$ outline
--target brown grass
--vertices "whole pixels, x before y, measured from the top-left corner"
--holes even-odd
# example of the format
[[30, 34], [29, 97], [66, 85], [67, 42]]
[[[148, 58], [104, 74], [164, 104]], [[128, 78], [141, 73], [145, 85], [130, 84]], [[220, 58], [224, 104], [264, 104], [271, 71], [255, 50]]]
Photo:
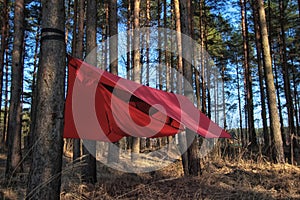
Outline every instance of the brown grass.
[[[252, 161], [239, 160], [241, 162], [227, 161], [220, 159], [216, 161], [208, 161], [202, 165], [203, 174], [199, 177], [183, 177], [183, 173], [181, 167], [181, 163], [179, 160], [165, 168], [154, 172], [137, 174], [129, 173], [125, 173], [111, 169], [98, 162], [98, 182], [95, 186], [80, 184], [80, 170], [82, 163], [72, 163], [70, 158], [64, 157], [64, 165], [62, 175], [61, 200], [66, 200], [81, 199], [85, 200], [92, 199], [161, 199], [300, 199], [300, 168], [287, 164], [283, 165], [273, 164], [266, 162], [255, 163]], [[5, 152], [0, 152], [0, 168], [1, 172], [0, 181], [0, 199], [24, 199], [26, 188], [26, 178], [27, 173], [19, 174], [13, 179], [10, 185], [5, 185], [4, 179], [5, 165]]]

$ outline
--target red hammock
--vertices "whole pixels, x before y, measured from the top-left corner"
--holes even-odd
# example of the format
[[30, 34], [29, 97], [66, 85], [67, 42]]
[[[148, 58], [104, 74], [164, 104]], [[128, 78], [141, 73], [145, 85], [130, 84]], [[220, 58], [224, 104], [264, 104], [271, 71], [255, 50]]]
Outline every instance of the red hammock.
[[113, 142], [120, 140], [123, 136], [146, 137], [157, 137], [172, 136], [187, 128], [206, 138], [230, 138], [230, 135], [202, 113], [184, 96], [155, 89], [122, 78], [97, 68], [73, 57], [68, 57], [68, 89], [65, 108], [65, 115], [64, 138], [77, 138]]

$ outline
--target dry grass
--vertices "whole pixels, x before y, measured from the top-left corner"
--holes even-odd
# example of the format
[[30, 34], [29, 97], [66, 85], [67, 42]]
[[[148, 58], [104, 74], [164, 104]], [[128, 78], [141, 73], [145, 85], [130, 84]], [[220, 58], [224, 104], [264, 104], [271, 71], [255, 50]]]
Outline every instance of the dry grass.
[[[179, 160], [165, 168], [154, 172], [136, 174], [132, 173], [125, 173], [111, 169], [98, 162], [98, 182], [95, 186], [80, 184], [80, 170], [82, 163], [72, 163], [70, 158], [64, 157], [64, 165], [62, 175], [61, 199], [66, 200], [81, 199], [85, 200], [92, 199], [172, 199], [300, 199], [300, 168], [288, 164], [282, 165], [272, 164], [267, 162], [255, 163], [252, 161], [231, 162], [222, 160], [205, 162], [202, 166], [203, 174], [199, 177], [183, 177], [183, 173], [181, 168], [181, 164]], [[17, 175], [9, 186], [4, 184], [5, 156], [5, 152], [0, 152], [0, 168], [1, 172], [0, 181], [0, 199], [24, 199], [26, 187], [26, 173]]]
[[199, 177], [183, 177], [180, 160], [174, 163], [165, 168], [158, 171], [149, 173], [133, 174], [119, 172], [106, 167], [100, 163], [98, 166], [98, 179], [99, 183], [94, 187], [81, 185], [78, 184], [78, 180], [71, 184], [63, 184], [61, 197], [66, 200], [77, 199], [173, 199], [300, 199], [300, 168], [288, 164], [282, 165], [272, 164], [267, 162], [261, 163], [255, 163], [241, 160], [239, 163], [233, 162], [226, 162], [223, 160], [207, 162], [203, 168], [203, 174]]

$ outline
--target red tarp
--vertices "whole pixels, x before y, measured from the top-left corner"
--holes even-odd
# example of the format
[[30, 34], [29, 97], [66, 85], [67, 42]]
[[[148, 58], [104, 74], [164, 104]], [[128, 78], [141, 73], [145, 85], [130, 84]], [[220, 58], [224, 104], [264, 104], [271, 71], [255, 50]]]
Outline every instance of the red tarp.
[[65, 115], [64, 138], [76, 138], [114, 142], [119, 140], [124, 136], [147, 137], [155, 137], [172, 136], [182, 131], [186, 127], [206, 138], [230, 138], [230, 135], [198, 110], [187, 98], [182, 95], [175, 94], [151, 88], [123, 78], [119, 77], [95, 67], [75, 58], [69, 57], [68, 70], [68, 90], [65, 108]]

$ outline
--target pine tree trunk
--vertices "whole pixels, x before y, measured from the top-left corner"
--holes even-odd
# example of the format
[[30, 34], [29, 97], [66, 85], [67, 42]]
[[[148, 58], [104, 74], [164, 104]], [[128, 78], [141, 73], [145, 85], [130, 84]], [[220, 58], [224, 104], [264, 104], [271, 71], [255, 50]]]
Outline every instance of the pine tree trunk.
[[[294, 108], [293, 101], [291, 93], [290, 77], [289, 77], [291, 73], [288, 66], [287, 59], [287, 48], [286, 43], [285, 24], [286, 24], [285, 13], [286, 5], [285, 5], [283, 0], [279, 0], [280, 20], [280, 27], [281, 31], [280, 36], [281, 43], [280, 44], [280, 48], [282, 59], [282, 68], [284, 84], [284, 91], [286, 100], [286, 104], [288, 113], [288, 125], [289, 125], [288, 129], [288, 133], [284, 135], [286, 135], [286, 140], [291, 137], [295, 133], [294, 118]], [[283, 140], [284, 144], [286, 144], [285, 140], [284, 142]], [[294, 158], [289, 158], [292, 159]]]
[[203, 25], [204, 27], [203, 18], [204, 1], [200, 0], [199, 7], [200, 16], [199, 17], [199, 27], [200, 33], [201, 51], [201, 86], [202, 100], [202, 104], [201, 109], [202, 113], [206, 114], [207, 113], [206, 106], [206, 89], [205, 72], [205, 68], [204, 51], [204, 45], [205, 47], [204, 40], [204, 30]]
[[[118, 30], [117, 9], [117, 0], [111, 0], [108, 5], [109, 7], [109, 37], [110, 35], [109, 43], [109, 47], [110, 67], [110, 73], [117, 75], [118, 75], [118, 39], [116, 35], [118, 34]], [[108, 153], [107, 162], [109, 163], [116, 162], [116, 164], [119, 160], [119, 148], [120, 144], [119, 141], [114, 143], [109, 143], [108, 149]]]
[[[150, 74], [149, 70], [150, 66], [150, 48], [149, 50], [150, 44], [150, 19], [151, 21], [150, 14], [150, 9], [151, 5], [150, 0], [146, 0], [146, 25], [147, 29], [146, 34], [146, 85], [149, 86], [149, 79]], [[146, 138], [146, 146], [147, 150], [151, 149], [151, 142], [150, 138]]]
[[[181, 26], [180, 7], [179, 0], [174, 0], [175, 20], [176, 21], [175, 23], [177, 35], [176, 34], [177, 42], [177, 47], [179, 56], [178, 57], [178, 69], [177, 84], [178, 94], [182, 94], [182, 88], [183, 88], [180, 75], [181, 76], [183, 76], [183, 70], [182, 51], [182, 45], [181, 30]], [[181, 152], [182, 163], [184, 174], [185, 176], [189, 175], [188, 158], [188, 154], [186, 150], [187, 148], [186, 138], [184, 133], [180, 133], [181, 134], [178, 134], [180, 153]]]
[[[2, 96], [3, 86], [3, 82], [4, 72], [3, 74], [4, 68], [4, 64], [5, 62], [4, 57], [7, 45], [8, 31], [8, 15], [7, 0], [4, 0], [3, 3], [3, 17], [1, 31], [1, 38], [0, 57], [0, 102], [2, 106]], [[2, 143], [5, 144], [6, 136], [6, 126], [5, 128], [6, 123], [4, 123], [2, 137]], [[4, 121], [6, 121], [5, 116], [4, 117]], [[6, 81], [7, 83], [7, 78]], [[6, 109], [5, 107], [4, 109]]]
[[250, 61], [249, 54], [248, 30], [248, 26], [246, 12], [246, 7], [247, 1], [243, 0], [240, 1], [241, 5], [242, 25], [243, 44], [244, 60], [244, 68], [245, 80], [245, 84], [246, 102], [247, 112], [248, 130], [249, 140], [251, 143], [251, 148], [256, 149], [257, 147], [257, 142], [254, 124], [253, 102], [252, 81], [251, 70], [249, 65]]
[[[97, 51], [96, 49], [97, 45], [96, 41], [97, 11], [96, 0], [87, 0], [87, 14], [86, 19], [87, 17], [86, 28], [86, 51], [88, 56], [86, 58], [86, 62], [92, 65], [96, 66], [97, 64]], [[82, 157], [84, 165], [82, 171], [82, 182], [87, 183], [95, 184], [97, 181], [96, 160], [95, 155], [96, 157], [96, 141], [87, 140], [83, 140], [83, 155]]]
[[[141, 72], [140, 59], [140, 41], [139, 36], [140, 38], [139, 27], [140, 29], [139, 20], [140, 4], [140, 0], [134, 0], [134, 12], [133, 27], [134, 25], [133, 46], [134, 50], [133, 51], [133, 64], [134, 62], [133, 71], [133, 78], [135, 82], [140, 83], [141, 81], [140, 70]], [[132, 143], [131, 152], [132, 150], [131, 158], [133, 161], [136, 160], [137, 153], [138, 155], [140, 151], [140, 139], [136, 137], [133, 137], [132, 139]]]
[[[197, 137], [195, 133], [189, 129], [186, 129], [187, 143], [187, 144], [191, 144], [188, 148], [187, 150], [188, 154], [188, 164], [189, 174], [192, 175], [196, 176], [200, 175], [200, 166], [199, 149]], [[193, 47], [192, 44], [185, 44], [186, 48], [182, 49], [182, 54], [185, 59], [184, 61], [183, 59], [183, 64], [184, 76], [190, 85], [186, 84], [184, 86], [184, 92], [186, 97], [192, 102], [194, 102], [194, 94], [193, 90], [189, 87], [193, 85], [193, 81], [192, 68], [191, 63], [188, 63], [192, 60], [191, 55], [192, 57], [192, 51], [191, 51]], [[180, 2], [181, 14], [181, 29], [182, 33], [188, 36], [191, 36], [192, 22], [191, 6], [192, 2], [191, 0], [186, 0], [188, 1], [182, 1]]]
[[35, 136], [32, 156], [32, 160], [27, 189], [27, 199], [60, 199], [61, 174], [62, 164], [63, 142], [64, 106], [65, 84], [65, 59], [66, 55], [64, 29], [65, 28], [64, 1], [56, 0], [50, 1], [42, 0], [42, 33], [40, 58], [37, 82], [37, 89], [36, 108], [36, 112], [34, 136]]
[[[38, 68], [38, 54], [40, 38], [40, 17], [42, 16], [39, 16], [38, 21], [38, 28], [36, 34], [36, 39], [34, 60], [33, 65], [34, 69], [33, 70], [32, 83], [31, 88], [32, 88], [31, 107], [30, 114], [31, 120], [32, 122], [35, 121], [36, 113], [35, 106], [32, 106], [36, 104], [36, 97], [37, 93], [36, 86], [36, 81], [37, 77], [36, 76]], [[33, 123], [31, 123], [30, 127], [29, 138], [29, 143], [28, 145], [30, 150], [29, 153], [29, 157], [31, 158], [32, 153], [32, 149], [34, 138], [34, 134], [35, 124]]]
[[[85, 0], [83, 0], [79, 1], [79, 5], [77, 4], [77, 0], [75, 0], [74, 3], [74, 22], [73, 33], [74, 35], [72, 43], [73, 46], [72, 51], [73, 55], [78, 58], [81, 59], [83, 58], [83, 48], [84, 29], [85, 11]], [[79, 159], [81, 155], [81, 143], [80, 139], [73, 139], [73, 161], [79, 161]], [[77, 30], [76, 30], [78, 26], [78, 30], [77, 34], [75, 34]]]
[[268, 130], [267, 117], [265, 99], [264, 81], [264, 77], [262, 61], [261, 56], [262, 54], [261, 39], [258, 15], [257, 4], [254, 4], [252, 0], [252, 7], [254, 14], [253, 13], [254, 19], [254, 24], [255, 30], [254, 28], [255, 34], [255, 40], [257, 55], [258, 73], [259, 77], [260, 97], [262, 110], [261, 111], [262, 120], [263, 126], [264, 146], [264, 154], [270, 156], [271, 140], [270, 135]]
[[12, 65], [11, 88], [10, 105], [9, 109], [8, 132], [7, 134], [8, 138], [8, 148], [6, 168], [6, 177], [9, 178], [13, 172], [18, 172], [22, 171], [22, 166], [21, 159], [22, 161], [21, 148], [21, 101], [20, 103], [22, 92], [22, 82], [23, 68], [22, 61], [24, 33], [24, 0], [15, 0], [14, 23], [14, 37], [12, 57]]
[[284, 163], [285, 161], [284, 155], [282, 138], [280, 128], [280, 124], [278, 114], [278, 110], [277, 106], [275, 88], [274, 83], [274, 79], [272, 69], [272, 64], [270, 52], [269, 41], [268, 37], [267, 24], [265, 14], [264, 4], [263, 0], [257, 0], [259, 13], [259, 20], [261, 29], [262, 43], [264, 59], [266, 75], [266, 80], [267, 92], [268, 102], [270, 110], [269, 109], [270, 115], [270, 123], [271, 131], [273, 132], [274, 140], [274, 144], [276, 160], [279, 163]]
[[237, 64], [236, 68], [237, 78], [237, 83], [238, 97], [239, 119], [239, 125], [240, 133], [240, 137], [242, 144], [242, 145], [244, 148], [246, 144], [245, 140], [245, 137], [243, 133], [242, 118], [243, 120], [242, 113], [241, 101], [240, 88], [240, 83], [239, 72], [238, 67], [239, 69], [237, 58], [235, 58], [236, 60], [236, 64]]
[[8, 94], [9, 90], [8, 83], [9, 72], [8, 63], [8, 47], [6, 50], [6, 55], [5, 60], [6, 58], [5, 71], [5, 92], [4, 112], [3, 132], [3, 136], [2, 140], [4, 143], [4, 145], [8, 146], [7, 133], [7, 126], [8, 110]]
[[[8, 29], [8, 25], [7, 4], [7, 0], [3, 0], [3, 11], [2, 16], [1, 39], [0, 56], [0, 102], [2, 106], [2, 96], [3, 80], [4, 72], [3, 74], [4, 64], [4, 59], [5, 51], [7, 44], [7, 39], [8, 35], [7, 33]], [[1, 138], [5, 138], [5, 133], [3, 131], [3, 137]], [[1, 141], [4, 142], [4, 141], [5, 140]]]

